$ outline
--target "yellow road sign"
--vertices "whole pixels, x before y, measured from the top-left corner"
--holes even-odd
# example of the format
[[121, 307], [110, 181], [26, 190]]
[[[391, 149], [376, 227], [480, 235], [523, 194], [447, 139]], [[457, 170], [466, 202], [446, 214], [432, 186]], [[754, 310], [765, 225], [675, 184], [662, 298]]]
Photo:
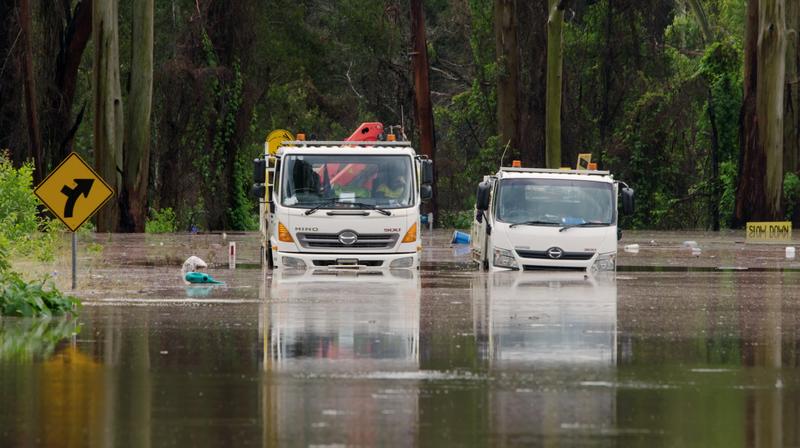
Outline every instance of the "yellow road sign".
[[270, 155], [274, 155], [281, 144], [285, 141], [291, 141], [296, 140], [292, 133], [286, 130], [279, 129], [273, 131], [269, 133], [266, 140], [267, 152]]
[[591, 153], [580, 153], [577, 160], [576, 167], [577, 170], [589, 170], [589, 164], [591, 163], [592, 155]]
[[77, 154], [73, 152], [58, 165], [36, 189], [35, 193], [39, 198], [73, 233], [114, 195], [113, 189], [84, 161]]
[[746, 239], [749, 240], [776, 241], [790, 241], [792, 238], [792, 222], [748, 222], [746, 225]]

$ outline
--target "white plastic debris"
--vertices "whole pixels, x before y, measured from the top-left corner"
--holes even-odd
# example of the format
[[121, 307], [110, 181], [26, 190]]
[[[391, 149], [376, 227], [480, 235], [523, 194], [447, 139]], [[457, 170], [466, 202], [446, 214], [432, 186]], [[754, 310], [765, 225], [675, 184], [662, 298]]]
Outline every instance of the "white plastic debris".
[[638, 253], [640, 249], [640, 248], [639, 244], [629, 244], [624, 246], [624, 251], [630, 253]]
[[693, 256], [698, 257], [700, 256], [702, 252], [701, 248], [697, 247], [692, 247], [691, 251]]
[[785, 248], [785, 257], [788, 259], [794, 259], [796, 256], [796, 248], [791, 246]]
[[208, 267], [205, 261], [196, 256], [191, 256], [184, 262], [182, 267], [181, 274], [181, 278], [188, 284], [185, 280], [186, 274], [190, 272], [196, 272], [201, 269], [204, 269]]

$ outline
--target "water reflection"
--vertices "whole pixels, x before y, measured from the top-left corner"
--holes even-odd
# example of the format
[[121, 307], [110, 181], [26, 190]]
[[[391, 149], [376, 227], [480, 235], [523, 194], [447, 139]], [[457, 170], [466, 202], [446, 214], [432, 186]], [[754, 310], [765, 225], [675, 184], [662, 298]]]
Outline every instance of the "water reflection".
[[[242, 289], [221, 288], [213, 301], [180, 301], [187, 295], [183, 285], [166, 291], [163, 303], [100, 302], [83, 308], [81, 334], [61, 340], [70, 327], [52, 329], [56, 343], [38, 345], [19, 342], [50, 331], [31, 322], [15, 327], [0, 319], [0, 446], [207, 446], [346, 445], [457, 446], [496, 445], [798, 446], [800, 314], [795, 300], [800, 296], [800, 277], [795, 273], [702, 272], [685, 273], [629, 273], [607, 278], [547, 273], [387, 272], [377, 275], [241, 272], [232, 278]], [[43, 346], [19, 357], [7, 347]]]
[[25, 361], [30, 361], [34, 359], [46, 359], [54, 352], [59, 343], [79, 333], [81, 328], [74, 319], [68, 317], [54, 318], [28, 318], [0, 317], [0, 362]]
[[582, 364], [600, 367], [612, 367], [616, 359], [616, 314], [617, 292], [614, 276], [595, 277], [572, 273], [553, 274], [535, 273], [521, 275], [516, 273], [497, 273], [487, 277], [476, 277], [472, 284], [475, 333], [481, 353], [493, 367], [506, 367], [551, 364]]

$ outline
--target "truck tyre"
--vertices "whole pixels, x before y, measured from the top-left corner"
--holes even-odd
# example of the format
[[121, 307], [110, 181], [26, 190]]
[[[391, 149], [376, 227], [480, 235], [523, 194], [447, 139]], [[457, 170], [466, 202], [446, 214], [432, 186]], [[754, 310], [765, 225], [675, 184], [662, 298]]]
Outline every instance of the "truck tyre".
[[482, 263], [482, 269], [484, 272], [488, 272], [489, 270], [489, 263], [488, 259], [484, 259]]

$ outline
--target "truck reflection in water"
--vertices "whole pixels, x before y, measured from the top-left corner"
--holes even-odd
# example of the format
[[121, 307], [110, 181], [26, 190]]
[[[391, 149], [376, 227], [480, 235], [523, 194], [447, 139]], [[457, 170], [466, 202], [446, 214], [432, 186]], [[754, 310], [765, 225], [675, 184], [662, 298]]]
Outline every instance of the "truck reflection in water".
[[577, 273], [532, 273], [524, 274], [497, 272], [485, 277], [475, 277], [472, 286], [474, 314], [474, 330], [482, 356], [494, 367], [509, 367], [531, 364], [579, 364], [612, 367], [616, 359], [616, 319], [617, 289], [613, 274], [596, 277]]
[[345, 438], [349, 444], [360, 446], [398, 445], [405, 446], [414, 445], [412, 429], [418, 419], [417, 394], [399, 392], [397, 387], [377, 387], [375, 379], [400, 379], [419, 371], [420, 278], [416, 270], [378, 271], [369, 273], [318, 271], [296, 273], [282, 270], [274, 274], [265, 305], [261, 307], [259, 323], [264, 349], [262, 395], [263, 443], [265, 447], [286, 444], [306, 446]]
[[[260, 327], [265, 341], [264, 368], [274, 367], [282, 370], [303, 369], [320, 369], [335, 368], [333, 361], [345, 363], [357, 360], [362, 366], [365, 360], [382, 360], [394, 362], [395, 367], [418, 368], [419, 344], [420, 281], [417, 271], [405, 270], [366, 273], [325, 271], [310, 271], [294, 272], [284, 270], [276, 273], [272, 280], [269, 303], [261, 309]], [[331, 295], [330, 291], [339, 291], [339, 297]]]

